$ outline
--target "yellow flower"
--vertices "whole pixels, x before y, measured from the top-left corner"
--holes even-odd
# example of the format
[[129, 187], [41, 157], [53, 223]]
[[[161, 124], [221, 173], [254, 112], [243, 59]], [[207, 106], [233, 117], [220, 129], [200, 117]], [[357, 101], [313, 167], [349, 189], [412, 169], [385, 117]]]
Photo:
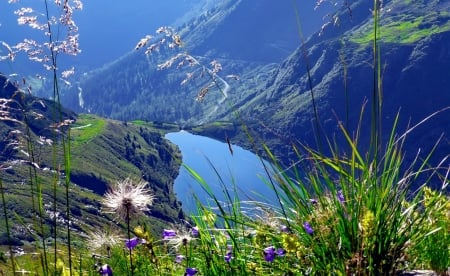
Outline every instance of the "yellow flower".
[[204, 221], [209, 225], [213, 225], [216, 219], [216, 215], [212, 212], [208, 210], [205, 209], [204, 212], [203, 216], [200, 218]]
[[296, 252], [300, 245], [300, 243], [296, 235], [292, 234], [282, 234], [282, 240], [283, 248], [288, 252]]
[[375, 217], [372, 211], [370, 210], [366, 210], [363, 216], [361, 223], [361, 229], [364, 236], [368, 237], [373, 231], [375, 221]]

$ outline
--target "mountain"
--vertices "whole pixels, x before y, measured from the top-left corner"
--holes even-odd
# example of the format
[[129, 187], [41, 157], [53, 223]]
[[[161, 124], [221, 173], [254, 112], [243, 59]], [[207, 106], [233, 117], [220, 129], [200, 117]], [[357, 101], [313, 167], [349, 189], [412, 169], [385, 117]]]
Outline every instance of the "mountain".
[[[264, 142], [288, 165], [294, 158], [290, 144], [300, 142], [316, 148], [326, 141], [316, 142], [314, 128], [316, 123], [311, 100], [311, 89], [316, 101], [319, 128], [322, 135], [342, 143], [338, 122], [342, 121], [352, 136], [360, 124], [362, 129], [360, 141], [363, 148], [369, 145], [370, 118], [374, 80], [372, 40], [373, 36], [373, 4], [369, 1], [347, 1], [333, 16], [333, 24], [309, 37], [304, 45], [300, 45], [292, 5], [263, 1], [257, 2], [241, 1], [224, 1], [204, 15], [182, 25], [179, 30], [182, 46], [178, 52], [171, 47], [160, 47], [154, 54], [147, 56], [141, 51], [135, 51], [104, 67], [86, 74], [72, 91], [65, 91], [65, 102], [72, 108], [124, 120], [143, 119], [178, 122], [188, 127], [219, 120], [235, 121], [235, 127], [224, 130], [207, 128], [206, 134], [221, 139], [228, 135], [236, 143], [243, 145], [248, 144], [247, 137], [238, 129], [241, 121]], [[383, 1], [378, 39], [382, 85], [382, 131], [385, 140], [391, 130], [396, 114], [400, 111], [400, 119], [397, 128], [399, 133], [405, 132], [408, 126], [416, 124], [429, 115], [450, 105], [448, 89], [449, 73], [442, 68], [449, 68], [450, 1], [434, 0], [414, 1]], [[408, 161], [414, 158], [418, 148], [423, 153], [431, 149], [440, 136], [444, 135], [436, 151], [435, 162], [446, 156], [450, 150], [448, 134], [449, 110], [436, 115], [410, 133], [406, 148]], [[221, 63], [222, 69], [212, 86], [208, 69], [214, 60]], [[175, 64], [167, 70], [158, 70], [156, 66], [169, 60]], [[198, 60], [185, 66], [187, 55]], [[185, 85], [180, 85], [187, 76], [195, 76]], [[365, 103], [365, 115], [360, 119], [361, 110]], [[267, 21], [268, 13], [278, 15]], [[170, 59], [180, 53], [181, 59]]]
[[[373, 64], [372, 35], [373, 22], [367, 1], [355, 1], [349, 8], [353, 16], [348, 16], [348, 9], [344, 9], [341, 14], [341, 24], [335, 32], [321, 36], [315, 35], [277, 66], [265, 72], [266, 80], [256, 85], [252, 91], [247, 90], [240, 96], [245, 100], [235, 105], [243, 121], [254, 131], [254, 135], [270, 146], [281, 159], [288, 163], [298, 158], [292, 151], [291, 144], [300, 142], [317, 149], [320, 145], [317, 144], [315, 132], [315, 118], [311, 95], [311, 89], [315, 98], [322, 138], [336, 139], [337, 145], [343, 145], [341, 130], [337, 127], [340, 121], [345, 125], [352, 136], [361, 125], [360, 139], [362, 148], [369, 148], [370, 118], [374, 78]], [[382, 131], [384, 139], [388, 138], [393, 126], [395, 117], [399, 113], [397, 132], [400, 135], [433, 113], [442, 110], [409, 133], [405, 146], [405, 157], [406, 163], [416, 158], [416, 154], [420, 151], [419, 158], [424, 158], [440, 138], [440, 143], [436, 149], [432, 163], [436, 165], [450, 153], [450, 140], [448, 129], [450, 122], [450, 110], [444, 110], [450, 106], [450, 73], [445, 68], [450, 68], [450, 13], [444, 11], [449, 11], [450, 1], [415, 1], [414, 3], [401, 1], [384, 1], [385, 6], [381, 16], [379, 45], [381, 53], [380, 65], [382, 69]], [[236, 131], [235, 142], [248, 144], [246, 135]], [[216, 137], [220, 139], [224, 137], [223, 131], [216, 131]], [[361, 109], [365, 105], [365, 116], [360, 118]], [[234, 132], [228, 128], [227, 136]], [[443, 167], [448, 166], [448, 161], [443, 163]], [[443, 183], [433, 183], [437, 187]], [[326, 145], [326, 141], [321, 141], [322, 145]], [[308, 78], [307, 66], [310, 68]]]
[[[215, 60], [219, 61], [223, 68], [222, 75], [240, 75], [256, 67], [282, 61], [300, 44], [293, 2], [277, 2], [266, 0], [256, 2], [247, 0], [232, 1], [228, 0], [209, 5], [210, 9], [196, 17], [180, 25], [177, 31], [181, 37], [182, 47], [173, 50], [166, 44], [149, 56], [145, 55], [143, 50], [130, 52], [119, 59], [96, 70], [86, 72], [82, 78], [64, 93], [64, 104], [74, 110], [93, 113], [121, 120], [130, 120], [138, 118], [156, 121], [196, 122], [218, 118], [215, 114], [217, 110], [225, 107], [218, 103], [224, 98], [222, 92], [211, 87], [209, 95], [202, 103], [192, 102], [201, 90], [209, 85], [211, 81], [204, 68], [211, 68], [210, 63]], [[312, 13], [314, 3], [309, 3], [300, 13], [309, 19], [304, 27], [306, 34], [310, 34], [321, 25], [321, 13]], [[200, 63], [195, 66], [177, 66], [183, 59], [177, 59], [172, 67], [166, 70], [158, 70], [158, 64], [162, 64], [178, 54], [187, 54], [193, 56]], [[155, 34], [153, 30], [148, 30], [149, 35], [156, 37], [149, 44], [162, 40], [165, 36]], [[195, 73], [193, 78], [185, 85], [180, 85], [188, 74]], [[237, 81], [230, 80], [230, 84]]]
[[[178, 148], [163, 137], [166, 132], [178, 129], [175, 125], [154, 125], [140, 121], [127, 123], [106, 119], [92, 115], [79, 115], [67, 109], [57, 107], [54, 102], [34, 97], [19, 90], [17, 84], [12, 84], [4, 75], [0, 75], [0, 89], [1, 109], [0, 132], [3, 138], [0, 142], [1, 180], [4, 188], [6, 207], [11, 214], [18, 214], [9, 218], [13, 229], [13, 235], [16, 239], [32, 241], [34, 237], [24, 227], [33, 223], [37, 210], [37, 191], [41, 190], [44, 209], [43, 217], [48, 229], [52, 224], [54, 195], [56, 195], [58, 221], [66, 225], [65, 206], [65, 169], [54, 166], [63, 162], [62, 134], [71, 141], [70, 202], [71, 217], [74, 233], [82, 235], [97, 228], [106, 229], [116, 227], [112, 215], [102, 213], [102, 197], [111, 185], [128, 177], [134, 180], [143, 179], [149, 183], [149, 188], [155, 195], [155, 201], [149, 212], [139, 220], [152, 225], [151, 229], [157, 236], [168, 223], [173, 223], [184, 216], [173, 190], [173, 184], [180, 168], [181, 158]], [[3, 219], [0, 227], [1, 233], [6, 233]], [[3, 235], [0, 242], [5, 242]], [[118, 221], [119, 226], [125, 223]]]

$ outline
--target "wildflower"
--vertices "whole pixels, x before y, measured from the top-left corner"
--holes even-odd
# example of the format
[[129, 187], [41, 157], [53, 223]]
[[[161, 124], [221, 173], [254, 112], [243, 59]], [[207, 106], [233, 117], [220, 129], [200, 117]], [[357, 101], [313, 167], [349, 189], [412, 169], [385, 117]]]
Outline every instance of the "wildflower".
[[164, 229], [163, 232], [163, 238], [164, 240], [171, 239], [175, 237], [176, 237], [176, 231], [171, 229]]
[[145, 187], [147, 183], [142, 181], [137, 184], [133, 183], [131, 179], [128, 178], [124, 180], [117, 182], [117, 186], [110, 191], [106, 193], [103, 203], [106, 208], [106, 212], [110, 213], [114, 213], [119, 218], [129, 220], [130, 216], [136, 215], [148, 210], [148, 206], [150, 206], [154, 199], [154, 195], [149, 192]]
[[286, 250], [282, 248], [278, 248], [275, 252], [276, 255], [281, 257], [285, 256], [286, 252]]
[[120, 239], [120, 237], [112, 233], [110, 233], [103, 231], [97, 231], [89, 234], [88, 241], [88, 246], [91, 251], [95, 251], [102, 248], [107, 249], [107, 250], [119, 243]]
[[196, 274], [197, 274], [198, 270], [195, 268], [188, 268], [190, 267], [186, 268], [186, 271], [184, 275], [187, 276], [192, 276]]
[[280, 225], [280, 231], [284, 233], [288, 233], [290, 230], [288, 226], [284, 225]]
[[112, 276], [113, 274], [113, 272], [111, 268], [108, 264], [105, 264], [101, 266], [98, 271], [100, 275], [105, 276]]
[[179, 264], [182, 263], [183, 259], [184, 261], [185, 256], [183, 255], [176, 255], [175, 262]]
[[295, 252], [299, 246], [300, 243], [299, 242], [298, 237], [293, 234], [282, 234], [282, 243], [284, 247], [289, 252]]
[[304, 221], [303, 227], [306, 232], [311, 235], [312, 235], [314, 231], [311, 225], [309, 224], [311, 223], [305, 222]]
[[136, 237], [134, 237], [134, 238], [126, 240], [125, 243], [126, 247], [131, 250], [135, 248], [135, 247], [141, 243], [140, 239]]
[[342, 190], [339, 190], [337, 193], [337, 198], [339, 201], [339, 202], [343, 203], [345, 202], [345, 198], [343, 194]]
[[185, 246], [191, 242], [191, 240], [196, 239], [190, 235], [187, 231], [180, 231], [180, 233], [173, 235], [175, 236], [170, 236], [170, 235], [166, 238], [170, 241], [168, 241], [168, 244], [172, 245], [174, 248], [178, 248], [181, 246]]
[[227, 263], [231, 263], [230, 262], [232, 258], [232, 252], [230, 251], [228, 251], [225, 256], [224, 258]]
[[224, 257], [224, 258], [227, 263], [231, 263], [230, 262], [232, 258], [232, 246], [230, 245], [229, 244], [228, 249]]
[[204, 210], [204, 213], [202, 217], [200, 218], [208, 224], [210, 225], [214, 224], [214, 223], [216, 219], [216, 215], [212, 212], [208, 210]]
[[147, 234], [145, 230], [142, 226], [138, 226], [134, 228], [134, 233], [140, 238], [144, 238], [148, 235]]
[[199, 232], [198, 227], [194, 227], [191, 229], [191, 233], [193, 237], [197, 237], [199, 236]]
[[317, 199], [309, 199], [309, 201], [312, 205], [316, 205], [318, 203]]
[[265, 261], [269, 262], [273, 262], [275, 258], [276, 255], [275, 248], [272, 246], [265, 248], [263, 251]]

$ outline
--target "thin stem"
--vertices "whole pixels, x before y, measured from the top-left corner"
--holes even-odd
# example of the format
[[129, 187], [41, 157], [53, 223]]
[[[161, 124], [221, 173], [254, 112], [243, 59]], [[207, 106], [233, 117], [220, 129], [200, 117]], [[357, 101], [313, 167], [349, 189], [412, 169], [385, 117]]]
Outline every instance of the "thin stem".
[[16, 269], [14, 253], [13, 254], [12, 247], [11, 235], [10, 231], [8, 218], [7, 213], [6, 202], [4, 194], [4, 189], [2, 181], [0, 177], [0, 191], [2, 199], [3, 208], [5, 220], [5, 224], [7, 233], [8, 241], [10, 256], [11, 263], [13, 271], [14, 276], [16, 273], [15, 269]]
[[[129, 206], [126, 206], [127, 213], [126, 215], [127, 227], [128, 241], [132, 240], [131, 239], [130, 221]], [[132, 250], [132, 249], [130, 245], [129, 247], [129, 251], [130, 263], [130, 271], [132, 276], [134, 275], [133, 270]]]
[[305, 63], [308, 82], [308, 85], [310, 92], [314, 116], [314, 127], [315, 129], [314, 134], [319, 152], [323, 152], [322, 140], [321, 133], [321, 127], [319, 117], [316, 100], [315, 96], [312, 82], [310, 62], [309, 62], [304, 36], [302, 30], [300, 17], [299, 12], [296, 1], [292, 1], [294, 8], [296, 18], [297, 28], [301, 44], [301, 48], [303, 56]]
[[[63, 134], [62, 139], [62, 143], [63, 149], [65, 170], [66, 208], [66, 214], [68, 221], [67, 228], [68, 248], [69, 266], [70, 274], [72, 275], [71, 243], [70, 220], [70, 204], [69, 195], [70, 173], [70, 127], [69, 129], [68, 138], [67, 142]], [[47, 22], [47, 28], [49, 36], [49, 40], [51, 59], [52, 64], [53, 82], [53, 95], [56, 106], [59, 112], [59, 119], [60, 123], [63, 120], [62, 115], [62, 107], [61, 103], [58, 79], [57, 74], [57, 53], [53, 46], [53, 34], [50, 22], [50, 18], [48, 5], [48, 1], [45, 0], [45, 7]], [[56, 264], [56, 238], [55, 240], [55, 266]], [[54, 201], [56, 207], [56, 198], [55, 196]], [[55, 236], [56, 234], [56, 223], [55, 225]]]
[[[71, 238], [70, 223], [71, 219], [70, 204], [69, 196], [70, 176], [70, 142], [66, 142], [64, 136], [63, 138], [64, 155], [65, 165], [65, 181], [66, 203], [66, 214], [68, 223], [67, 224], [67, 231], [68, 245], [69, 265], [70, 275], [72, 275], [72, 260], [71, 255], [72, 257], [71, 246]], [[68, 141], [70, 141], [70, 127], [68, 130]]]

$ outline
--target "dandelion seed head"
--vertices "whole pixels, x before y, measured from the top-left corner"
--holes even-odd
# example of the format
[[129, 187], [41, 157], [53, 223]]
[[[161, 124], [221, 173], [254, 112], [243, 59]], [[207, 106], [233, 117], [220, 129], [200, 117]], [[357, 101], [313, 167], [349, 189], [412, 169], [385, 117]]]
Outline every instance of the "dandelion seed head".
[[113, 187], [110, 191], [105, 194], [105, 197], [102, 202], [105, 207], [105, 212], [115, 214], [117, 218], [124, 219], [137, 215], [149, 210], [148, 207], [152, 205], [155, 196], [146, 188], [147, 183], [142, 181], [135, 183], [129, 178], [126, 178], [125, 180], [117, 182], [117, 185]]
[[88, 240], [87, 244], [89, 249], [93, 252], [97, 251], [101, 249], [107, 249], [112, 247], [120, 243], [121, 237], [113, 233], [109, 233], [104, 231], [96, 231], [88, 234]]
[[184, 228], [179, 227], [181, 228], [176, 230], [171, 229], [167, 230], [167, 229], [164, 230], [163, 237], [164, 240], [167, 240], [168, 245], [172, 246], [173, 248], [177, 249], [182, 246], [186, 246], [187, 244], [191, 243], [191, 241], [196, 239], [197, 235], [196, 237], [193, 232], [183, 227]]

